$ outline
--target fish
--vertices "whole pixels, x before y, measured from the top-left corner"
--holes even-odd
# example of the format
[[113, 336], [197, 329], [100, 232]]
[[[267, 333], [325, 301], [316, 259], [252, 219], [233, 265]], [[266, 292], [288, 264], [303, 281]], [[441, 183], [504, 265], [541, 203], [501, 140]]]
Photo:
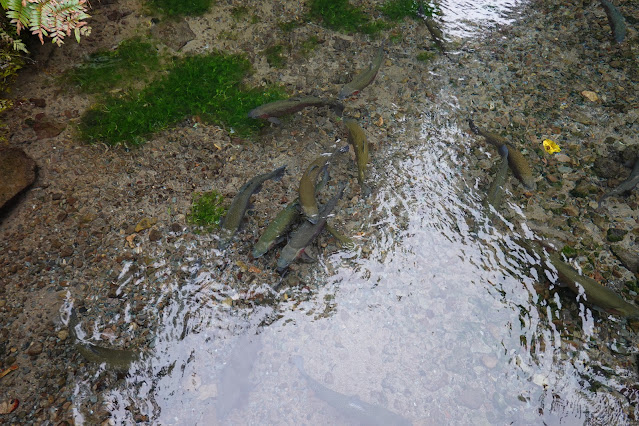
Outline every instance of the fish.
[[312, 223], [316, 223], [319, 215], [319, 211], [317, 201], [315, 196], [316, 192], [316, 182], [319, 175], [327, 166], [329, 162], [333, 159], [336, 154], [348, 151], [348, 144], [343, 147], [339, 148], [330, 155], [319, 157], [310, 164], [300, 180], [298, 191], [301, 209], [308, 221]]
[[[267, 252], [276, 244], [281, 240], [288, 229], [301, 215], [300, 208], [300, 202], [298, 197], [281, 210], [275, 218], [269, 224], [260, 237], [258, 241], [254, 246], [252, 253], [254, 258], [259, 258]], [[321, 190], [327, 182], [329, 177], [327, 168], [325, 169], [323, 178], [316, 185], [315, 192]]]
[[623, 16], [617, 7], [607, 0], [600, 0], [600, 3], [604, 9], [607, 16], [614, 40], [618, 43], [622, 43], [626, 36], [627, 30], [625, 20]]
[[276, 180], [280, 180], [284, 174], [286, 169], [286, 164], [274, 171], [256, 176], [244, 184], [233, 199], [227, 213], [220, 222], [221, 234], [219, 240], [218, 247], [221, 251], [228, 246], [235, 234], [239, 228], [245, 213], [249, 205], [250, 197], [255, 193], [261, 190], [262, 184], [267, 180], [271, 179]]
[[[506, 145], [504, 143], [498, 150], [502, 158], [501, 163], [495, 176], [487, 192], [487, 195], [483, 202], [483, 206], [487, 209], [491, 206], [496, 210], [500, 207], [503, 191], [503, 186], [506, 180], [509, 168], [508, 157], [509, 151]], [[489, 216], [492, 216], [492, 212], [489, 211]]]
[[473, 132], [485, 138], [487, 142], [493, 145], [499, 149], [504, 144], [508, 149], [508, 161], [510, 168], [517, 179], [522, 183], [524, 187], [530, 190], [536, 190], [536, 183], [533, 177], [531, 168], [522, 153], [516, 149], [504, 138], [498, 135], [484, 131], [478, 128], [470, 118], [468, 121], [470, 127]]
[[342, 87], [338, 95], [338, 100], [343, 100], [348, 97], [356, 95], [363, 89], [372, 83], [376, 76], [382, 64], [384, 53], [384, 43], [382, 43], [378, 50], [377, 54], [370, 65], [369, 68], [359, 73], [353, 80]]
[[611, 196], [621, 195], [626, 192], [633, 190], [636, 185], [639, 184], [639, 157], [635, 163], [630, 175], [629, 178], [624, 181], [615, 188], [602, 196], [598, 202], [600, 207], [605, 199]]
[[303, 364], [303, 359], [299, 356], [293, 356], [290, 361], [294, 364], [305, 381], [307, 385], [313, 392], [315, 396], [328, 404], [335, 409], [341, 414], [349, 418], [356, 424], [376, 426], [400, 426], [413, 425], [408, 419], [381, 406], [368, 403], [363, 401], [355, 395], [351, 396], [340, 393], [330, 389], [308, 375], [305, 370]]
[[420, 2], [417, 12], [418, 16], [423, 19], [430, 34], [435, 44], [442, 54], [443, 54], [450, 59], [447, 53], [444, 42], [444, 37], [442, 31], [432, 18], [425, 13], [423, 6], [423, 2]]
[[94, 345], [90, 343], [84, 342], [78, 338], [77, 332], [78, 320], [75, 309], [71, 308], [68, 324], [69, 334], [78, 351], [87, 361], [99, 364], [105, 363], [110, 368], [117, 371], [128, 371], [132, 363], [140, 359], [140, 352], [132, 350], [120, 349], [116, 349]]
[[280, 274], [284, 273], [290, 264], [303, 255], [305, 249], [323, 229], [329, 216], [337, 204], [343, 193], [345, 188], [345, 184], [341, 183], [338, 189], [338, 193], [325, 204], [322, 210], [319, 214], [317, 222], [313, 223], [306, 221], [292, 234], [287, 244], [282, 250], [279, 258], [277, 262], [277, 269]]
[[323, 98], [312, 96], [299, 96], [287, 99], [274, 101], [257, 107], [248, 112], [248, 117], [256, 119], [265, 119], [275, 124], [280, 124], [279, 117], [297, 112], [308, 107], [314, 107], [331, 106], [335, 111], [337, 115], [341, 116], [344, 108], [342, 104], [334, 99], [328, 98]]
[[349, 131], [348, 141], [353, 145], [355, 153], [358, 172], [358, 180], [363, 195], [366, 196], [370, 195], [371, 190], [365, 182], [365, 173], [369, 159], [369, 145], [365, 134], [363, 130], [356, 120], [352, 119], [345, 119], [344, 122]]
[[549, 255], [549, 260], [552, 265], [558, 272], [558, 281], [578, 295], [585, 295], [584, 300], [589, 304], [603, 309], [607, 312], [617, 315], [630, 318], [635, 318], [639, 317], [639, 307], [626, 301], [610, 288], [605, 287], [593, 279], [589, 277], [581, 275], [571, 266], [562, 260], [560, 254], [556, 252]]

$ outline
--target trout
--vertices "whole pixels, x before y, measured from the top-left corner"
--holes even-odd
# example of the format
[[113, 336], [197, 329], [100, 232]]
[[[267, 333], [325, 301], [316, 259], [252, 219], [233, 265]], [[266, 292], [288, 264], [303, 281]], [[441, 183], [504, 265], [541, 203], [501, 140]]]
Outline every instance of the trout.
[[599, 199], [599, 207], [601, 207], [603, 201], [610, 196], [614, 196], [619, 195], [632, 190], [639, 182], [639, 159], [638, 157], [629, 178], [617, 186], [616, 188], [605, 194]]
[[305, 249], [323, 229], [326, 223], [327, 217], [329, 216], [344, 192], [345, 184], [343, 183], [339, 185], [338, 193], [333, 198], [326, 203], [319, 215], [317, 222], [314, 224], [306, 220], [293, 234], [285, 247], [281, 251], [277, 264], [277, 268], [278, 272], [283, 273], [289, 265], [299, 257], [303, 255]]
[[75, 309], [72, 307], [68, 323], [69, 334], [78, 351], [87, 361], [99, 364], [106, 363], [107, 366], [118, 371], [128, 371], [131, 364], [140, 358], [140, 353], [132, 350], [116, 349], [99, 346], [81, 341], [78, 337], [76, 328], [78, 325], [78, 321]]
[[227, 213], [220, 223], [221, 233], [219, 240], [218, 249], [223, 250], [229, 244], [239, 228], [245, 213], [249, 205], [250, 197], [261, 190], [262, 185], [265, 181], [270, 179], [277, 180], [281, 179], [285, 172], [286, 165], [271, 172], [256, 176], [243, 185], [233, 199]]
[[473, 121], [469, 119], [468, 121], [470, 127], [473, 132], [484, 137], [486, 141], [499, 149], [502, 145], [506, 145], [508, 152], [508, 161], [510, 168], [515, 176], [527, 189], [532, 190], [536, 189], [536, 184], [532, 175], [532, 171], [524, 156], [502, 137], [498, 135], [484, 131], [478, 128]]
[[332, 390], [328, 388], [309, 376], [305, 371], [303, 365], [303, 359], [299, 356], [293, 356], [290, 361], [296, 366], [299, 372], [306, 382], [308, 387], [312, 390], [315, 396], [328, 404], [342, 414], [352, 420], [355, 424], [368, 425], [391, 426], [403, 426], [412, 424], [409, 420], [381, 406], [370, 404], [363, 401], [356, 396], [349, 396]]
[[301, 209], [308, 221], [312, 223], [316, 223], [318, 218], [319, 212], [317, 201], [315, 197], [316, 189], [316, 182], [320, 173], [327, 168], [329, 161], [338, 153], [342, 153], [348, 151], [348, 144], [343, 147], [338, 149], [328, 156], [323, 156], [318, 158], [311, 163], [301, 178], [298, 190]]
[[356, 246], [354, 242], [349, 238], [338, 231], [333, 227], [330, 224], [326, 223], [325, 227], [328, 232], [338, 241], [342, 247], [348, 250], [354, 250]]
[[345, 119], [344, 123], [347, 127], [349, 131], [348, 141], [353, 145], [355, 153], [358, 172], [358, 180], [363, 195], [366, 196], [370, 195], [371, 191], [365, 182], [365, 173], [369, 159], [369, 147], [367, 139], [363, 130], [356, 120], [352, 119]]
[[382, 43], [378, 50], [376, 57], [375, 57], [367, 70], [361, 72], [350, 82], [343, 86], [338, 95], [338, 99], [342, 100], [348, 97], [356, 95], [363, 89], [372, 83], [380, 68], [383, 60], [384, 50], [383, 51], [384, 43]]
[[[288, 229], [300, 216], [300, 203], [298, 197], [290, 203], [282, 210], [278, 214], [263, 232], [260, 238], [254, 247], [252, 254], [254, 258], [259, 258], [267, 252], [276, 244], [281, 240]], [[328, 172], [325, 168], [323, 178], [315, 187], [316, 192], [320, 190], [328, 181]]]
[[[502, 158], [498, 171], [489, 188], [485, 199], [482, 205], [487, 209], [490, 205], [497, 211], [500, 205], [503, 193], [503, 186], [505, 183], [509, 167], [508, 159], [509, 151], [505, 144], [499, 148], [499, 153]], [[489, 217], [492, 216], [492, 212], [488, 212]]]
[[280, 124], [279, 117], [297, 112], [308, 107], [312, 107], [331, 106], [340, 117], [344, 108], [341, 103], [333, 99], [322, 98], [311, 96], [301, 96], [287, 99], [274, 101], [260, 106], [250, 111], [247, 116], [256, 119], [265, 119], [276, 124]]
[[444, 38], [443, 34], [441, 30], [433, 20], [431, 16], [426, 15], [423, 6], [423, 2], [420, 2], [417, 12], [418, 16], [423, 19], [430, 34], [434, 42], [437, 47], [446, 57], [450, 59], [447, 53], [444, 43]]
[[625, 38], [627, 30], [625, 20], [623, 16], [620, 12], [617, 7], [607, 0], [600, 0], [601, 5], [604, 9], [607, 16], [614, 40], [618, 43], [622, 43]]

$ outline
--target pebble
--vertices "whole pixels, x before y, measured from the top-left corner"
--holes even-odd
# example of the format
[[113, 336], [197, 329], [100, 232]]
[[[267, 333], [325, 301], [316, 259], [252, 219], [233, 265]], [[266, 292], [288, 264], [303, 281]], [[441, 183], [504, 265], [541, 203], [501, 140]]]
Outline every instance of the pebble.
[[57, 335], [60, 340], [63, 341], [67, 339], [69, 335], [68, 330], [64, 329], [62, 330], [60, 330]]
[[32, 342], [31, 344], [26, 351], [27, 354], [31, 356], [36, 356], [43, 352], [43, 347], [41, 343], [37, 342]]

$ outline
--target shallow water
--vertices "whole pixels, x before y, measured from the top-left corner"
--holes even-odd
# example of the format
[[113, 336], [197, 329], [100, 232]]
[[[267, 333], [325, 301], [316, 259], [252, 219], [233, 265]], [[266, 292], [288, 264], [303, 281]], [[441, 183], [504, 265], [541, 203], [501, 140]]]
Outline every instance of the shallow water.
[[[214, 237], [201, 235], [193, 242], [179, 242], [190, 256], [184, 259], [167, 258], [132, 277], [122, 270], [120, 284], [135, 278], [140, 286], [162, 286], [157, 336], [141, 362], [134, 364], [120, 387], [102, 395], [116, 424], [134, 421], [132, 409], [157, 424], [371, 424], [365, 413], [336, 408], [320, 396], [291, 360], [300, 356], [307, 376], [345, 397], [356, 394], [360, 400], [417, 424], [625, 424], [633, 391], [626, 387], [636, 373], [616, 366], [613, 371], [597, 353], [600, 330], [589, 307], [579, 303], [570, 333], [564, 319], [572, 319], [557, 292], [545, 300], [534, 265], [543, 263], [518, 245], [517, 238], [534, 239], [522, 213], [515, 221], [508, 221], [498, 214], [491, 221], [480, 205], [485, 193], [475, 182], [464, 177], [463, 157], [472, 141], [455, 115], [460, 106], [445, 86], [438, 97], [448, 102], [406, 118], [404, 126], [377, 156], [375, 209], [363, 216], [355, 253], [344, 251], [320, 256], [316, 271], [301, 287], [274, 292], [271, 282], [256, 282], [248, 293], [234, 290], [235, 278], [221, 265], [230, 260], [214, 248]], [[472, 13], [467, 4], [445, 3], [444, 19], [464, 36], [487, 17], [498, 23], [513, 4], [489, 5], [473, 3]], [[91, 414], [83, 408], [98, 399], [93, 384], [102, 371], [78, 381], [75, 393], [78, 421], [91, 422]], [[615, 317], [599, 316], [614, 325]]]

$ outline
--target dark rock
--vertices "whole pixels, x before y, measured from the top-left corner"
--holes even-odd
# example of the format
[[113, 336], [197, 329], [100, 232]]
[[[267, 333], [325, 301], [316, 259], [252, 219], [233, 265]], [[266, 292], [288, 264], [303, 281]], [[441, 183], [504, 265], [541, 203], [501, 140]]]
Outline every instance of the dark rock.
[[613, 253], [627, 269], [635, 273], [639, 273], [639, 254], [636, 252], [632, 252], [623, 247], [619, 245], [614, 245], [610, 247]]
[[43, 347], [41, 343], [37, 342], [32, 342], [31, 344], [26, 351], [27, 354], [31, 356], [36, 356], [43, 352]]
[[29, 101], [34, 104], [35, 107], [40, 108], [45, 108], [46, 106], [46, 102], [44, 99], [40, 98], [30, 98]]
[[20, 149], [12, 148], [0, 148], [0, 208], [6, 204], [7, 202], [27, 188], [32, 185], [36, 177], [36, 163]]
[[172, 49], [178, 51], [190, 41], [195, 39], [195, 33], [190, 28], [187, 22], [183, 19], [179, 21], [165, 21], [152, 27], [151, 32], [153, 36], [160, 40]]
[[181, 225], [177, 223], [173, 223], [171, 226], [171, 231], [177, 233], [182, 231], [183, 229], [182, 225]]
[[61, 258], [62, 257], [68, 257], [72, 256], [74, 251], [72, 246], [66, 246], [61, 249], [59, 254]]
[[158, 230], [154, 228], [149, 233], [149, 240], [152, 241], [159, 241], [162, 237], [162, 233]]
[[607, 240], [611, 242], [618, 242], [622, 240], [627, 233], [628, 231], [622, 229], [616, 228], [609, 228], [607, 232]]

